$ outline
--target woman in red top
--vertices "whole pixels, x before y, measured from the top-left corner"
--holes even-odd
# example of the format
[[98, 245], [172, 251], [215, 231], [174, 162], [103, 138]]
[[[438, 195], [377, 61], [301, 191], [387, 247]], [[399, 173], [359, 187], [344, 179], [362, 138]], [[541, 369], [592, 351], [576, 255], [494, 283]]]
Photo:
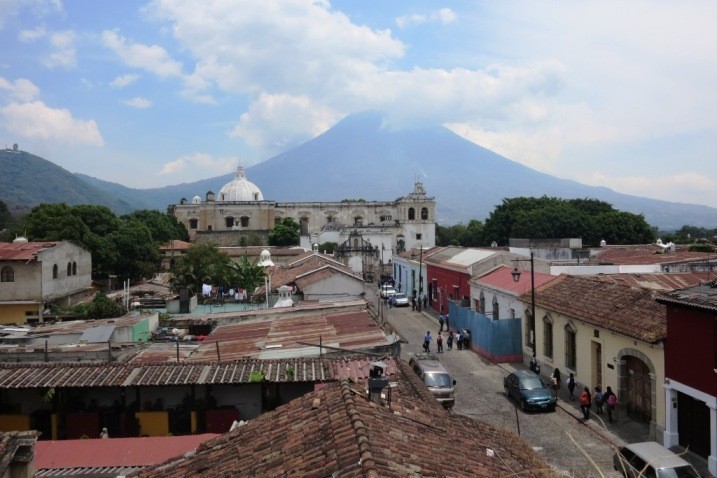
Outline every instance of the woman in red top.
[[585, 386], [580, 398], [580, 406], [583, 413], [584, 420], [588, 420], [590, 413], [590, 408], [592, 404], [592, 397], [590, 391], [588, 387]]

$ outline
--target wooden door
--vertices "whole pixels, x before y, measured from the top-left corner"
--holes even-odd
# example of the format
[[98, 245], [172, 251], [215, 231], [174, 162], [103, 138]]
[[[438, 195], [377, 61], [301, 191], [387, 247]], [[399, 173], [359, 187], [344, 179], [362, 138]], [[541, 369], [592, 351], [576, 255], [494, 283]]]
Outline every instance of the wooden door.
[[709, 409], [705, 403], [680, 392], [678, 392], [678, 424], [679, 444], [702, 457], [706, 459], [710, 452], [709, 448], [710, 442], [710, 413]]
[[626, 368], [627, 382], [626, 391], [627, 397], [625, 403], [628, 416], [636, 420], [648, 423], [651, 421], [651, 383], [648, 366], [641, 360], [632, 356], [628, 356], [626, 362]]
[[602, 363], [602, 348], [601, 343], [597, 342], [592, 342], [592, 361], [593, 365], [592, 378], [593, 385], [600, 385], [604, 389], [602, 373], [603, 364]]

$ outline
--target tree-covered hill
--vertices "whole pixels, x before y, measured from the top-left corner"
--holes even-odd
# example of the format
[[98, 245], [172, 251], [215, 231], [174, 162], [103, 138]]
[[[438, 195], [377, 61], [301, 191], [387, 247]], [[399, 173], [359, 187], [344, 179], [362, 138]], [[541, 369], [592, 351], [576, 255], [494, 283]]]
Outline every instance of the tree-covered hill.
[[8, 205], [8, 209], [16, 216], [29, 212], [33, 207], [41, 203], [56, 203], [63, 202], [69, 205], [90, 204], [106, 206], [117, 214], [128, 213], [138, 208], [126, 201], [117, 198], [84, 181], [75, 175], [49, 161], [24, 151], [3, 149], [0, 153], [0, 199]]

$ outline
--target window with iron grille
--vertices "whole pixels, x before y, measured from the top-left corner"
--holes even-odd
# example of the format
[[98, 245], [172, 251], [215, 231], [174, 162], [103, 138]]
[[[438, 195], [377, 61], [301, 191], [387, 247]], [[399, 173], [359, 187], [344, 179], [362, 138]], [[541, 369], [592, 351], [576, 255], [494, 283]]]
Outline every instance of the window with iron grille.
[[544, 355], [548, 357], [553, 357], [553, 325], [548, 316], [545, 316], [543, 320], [543, 338], [544, 342], [543, 346], [544, 350]]
[[569, 324], [565, 326], [565, 365], [572, 370], [576, 370], [576, 332]]

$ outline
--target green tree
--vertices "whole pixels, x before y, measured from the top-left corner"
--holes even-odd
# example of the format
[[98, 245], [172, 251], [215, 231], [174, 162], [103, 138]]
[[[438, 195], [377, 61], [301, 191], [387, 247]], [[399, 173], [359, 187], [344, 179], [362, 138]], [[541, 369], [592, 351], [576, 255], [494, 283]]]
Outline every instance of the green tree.
[[186, 287], [197, 293], [201, 290], [202, 284], [217, 284], [228, 285], [234, 276], [229, 256], [219, 251], [215, 244], [195, 244], [189, 248], [186, 254], [177, 259], [170, 270], [172, 275], [170, 283], [175, 291]]
[[128, 311], [118, 302], [112, 300], [102, 293], [95, 294], [95, 298], [90, 302], [73, 307], [72, 310], [82, 319], [97, 319], [121, 317]]
[[279, 223], [274, 226], [273, 230], [269, 233], [268, 238], [269, 245], [276, 246], [287, 246], [298, 245], [300, 240], [300, 225], [291, 218], [283, 218]]
[[158, 248], [158, 244], [152, 241], [151, 233], [148, 227], [137, 221], [132, 221], [127, 223], [123, 223], [118, 230], [108, 235], [106, 239], [116, 254], [114, 266], [112, 268], [115, 274], [123, 278], [128, 278], [134, 281], [150, 277], [159, 269], [161, 260]]
[[2, 201], [0, 201], [0, 231], [6, 229], [12, 222], [13, 218], [11, 213], [6, 204]]
[[30, 213], [26, 216], [19, 227], [30, 240], [35, 241], [59, 241], [66, 240], [82, 246], [84, 237], [89, 232], [89, 228], [85, 225], [81, 219], [72, 213], [72, 208], [64, 203], [56, 204], [43, 203], [33, 208]]
[[174, 216], [155, 210], [139, 210], [127, 215], [123, 215], [120, 219], [126, 222], [137, 221], [149, 228], [152, 239], [160, 245], [176, 239], [181, 240], [188, 241], [189, 237], [188, 233], [184, 225], [178, 221]]
[[321, 253], [328, 254], [332, 254], [338, 245], [336, 242], [326, 242], [319, 245], [319, 250]]
[[246, 255], [243, 255], [239, 261], [235, 262], [232, 261], [230, 265], [230, 282], [227, 284], [245, 289], [251, 294], [259, 286], [263, 284], [265, 273], [265, 268], [249, 261]]

